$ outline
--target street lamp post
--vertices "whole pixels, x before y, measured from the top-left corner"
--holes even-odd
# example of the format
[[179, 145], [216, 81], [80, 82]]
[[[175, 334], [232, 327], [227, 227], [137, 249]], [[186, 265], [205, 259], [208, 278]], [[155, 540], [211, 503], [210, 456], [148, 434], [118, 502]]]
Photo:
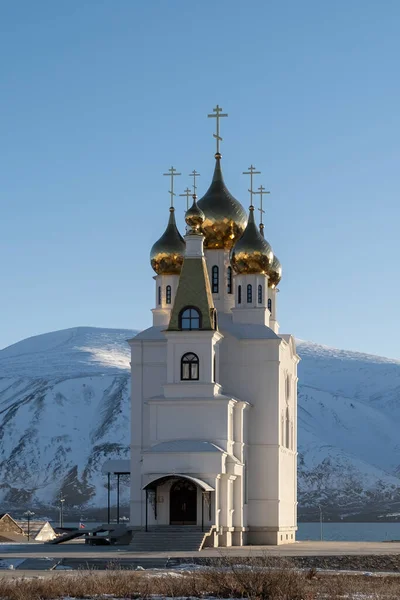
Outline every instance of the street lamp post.
[[318, 506], [320, 513], [320, 536], [321, 542], [323, 539], [323, 518], [322, 509], [321, 505], [318, 505]]
[[62, 528], [63, 526], [63, 508], [65, 500], [61, 493], [60, 498], [60, 518], [59, 527]]
[[28, 543], [30, 540], [30, 522], [32, 515], [33, 517], [35, 513], [29, 510], [24, 513], [24, 516], [26, 516], [28, 525], [28, 529], [27, 533], [28, 537]]

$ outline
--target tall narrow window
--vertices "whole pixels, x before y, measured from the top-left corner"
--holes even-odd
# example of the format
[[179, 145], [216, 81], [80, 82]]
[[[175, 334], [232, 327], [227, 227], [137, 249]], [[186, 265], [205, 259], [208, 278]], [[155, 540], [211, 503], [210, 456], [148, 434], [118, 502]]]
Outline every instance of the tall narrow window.
[[291, 385], [290, 376], [288, 375], [286, 375], [286, 400], [289, 400], [290, 398], [290, 391]]
[[242, 288], [241, 290], [241, 285], [239, 285], [238, 288], [238, 304], [241, 304], [241, 299], [242, 293], [241, 295]]
[[287, 406], [286, 413], [286, 444], [285, 444], [288, 449], [290, 446], [290, 422], [289, 409]]
[[158, 289], [158, 305], [161, 305], [161, 286], [159, 286]]
[[271, 313], [272, 311], [272, 301], [269, 297], [268, 302], [268, 309]]
[[261, 304], [263, 303], [263, 289], [261, 284], [259, 284], [258, 287], [258, 303]]
[[212, 293], [218, 293], [219, 289], [219, 270], [218, 266], [214, 265], [212, 268]]
[[249, 284], [247, 286], [247, 303], [252, 303], [252, 286], [253, 285]]
[[196, 308], [192, 307], [187, 307], [181, 312], [180, 317], [180, 325], [181, 329], [188, 330], [196, 330], [200, 329], [201, 325], [201, 317], [200, 313]]
[[168, 285], [166, 287], [166, 304], [171, 304], [171, 287], [172, 286]]
[[181, 380], [191, 380], [191, 381], [199, 379], [199, 359], [197, 355], [193, 353], [187, 353], [182, 356], [181, 363]]
[[232, 294], [232, 268], [229, 266], [227, 269], [227, 292], [228, 294]]

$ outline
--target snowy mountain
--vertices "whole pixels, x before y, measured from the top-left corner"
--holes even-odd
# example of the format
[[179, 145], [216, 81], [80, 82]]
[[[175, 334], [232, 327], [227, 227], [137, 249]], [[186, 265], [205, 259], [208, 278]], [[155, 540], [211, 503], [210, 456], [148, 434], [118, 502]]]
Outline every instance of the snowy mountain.
[[386, 514], [400, 507], [400, 445], [399, 441], [400, 411], [400, 361], [354, 352], [344, 351], [298, 340], [298, 352], [302, 359], [299, 367], [298, 420], [299, 434], [299, 494], [300, 514], [307, 514], [307, 507], [314, 507], [308, 514], [315, 515], [315, 505], [322, 504], [334, 516], [350, 517], [358, 514], [371, 518]]
[[[129, 368], [130, 352], [126, 340], [137, 332], [125, 330], [113, 330], [80, 327], [32, 337], [0, 351], [0, 499], [2, 510], [20, 505], [54, 506], [61, 488], [66, 499], [66, 505], [81, 507], [88, 505], [105, 506], [107, 502], [106, 481], [100, 469], [107, 458], [128, 458], [130, 393]], [[127, 489], [123, 486], [122, 501], [127, 499]]]
[[[17, 506], [39, 506], [51, 509], [61, 488], [69, 506], [81, 509], [106, 506], [106, 482], [100, 468], [107, 458], [127, 458], [129, 449], [129, 347], [126, 340], [134, 335], [134, 331], [80, 327], [29, 338], [0, 351], [0, 499], [2, 510]], [[298, 351], [302, 359], [299, 368], [299, 515], [316, 519], [319, 503], [327, 514], [352, 518], [366, 518], [400, 510], [400, 445], [398, 438], [400, 419], [400, 361], [330, 348], [298, 340]], [[128, 488], [122, 486], [122, 501], [127, 500]]]

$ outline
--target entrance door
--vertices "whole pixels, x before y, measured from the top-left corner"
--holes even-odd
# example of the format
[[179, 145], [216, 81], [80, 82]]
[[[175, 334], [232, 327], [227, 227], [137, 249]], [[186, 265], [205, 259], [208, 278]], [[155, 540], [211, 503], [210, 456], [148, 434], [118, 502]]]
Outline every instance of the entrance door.
[[170, 524], [181, 525], [197, 525], [197, 489], [195, 485], [189, 481], [182, 479], [180, 479], [171, 486], [170, 493]]

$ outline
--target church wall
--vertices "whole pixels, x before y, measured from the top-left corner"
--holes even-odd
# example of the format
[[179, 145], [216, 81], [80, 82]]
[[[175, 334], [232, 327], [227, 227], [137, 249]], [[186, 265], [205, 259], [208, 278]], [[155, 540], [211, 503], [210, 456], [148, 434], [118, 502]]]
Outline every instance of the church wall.
[[199, 382], [206, 382], [208, 383], [213, 381], [213, 364], [214, 352], [213, 348], [215, 344], [214, 337], [216, 337], [215, 332], [206, 332], [200, 339], [198, 338], [194, 341], [190, 333], [186, 334], [182, 332], [179, 335], [168, 333], [168, 383], [177, 383], [180, 385], [187, 385], [187, 383], [181, 383], [181, 362], [182, 356], [186, 353], [194, 352], [199, 357]]
[[142, 448], [148, 446], [149, 442], [148, 417], [148, 407], [144, 403], [143, 399], [162, 394], [162, 385], [166, 379], [166, 342], [152, 342], [144, 340], [131, 341], [131, 516], [130, 525], [135, 526], [140, 526], [143, 518], [143, 497], [141, 477], [141, 456]]
[[227, 401], [210, 400], [206, 401], [198, 400], [179, 402], [163, 401], [163, 403], [151, 404], [150, 413], [151, 430], [150, 434], [151, 444], [164, 441], [183, 439], [206, 440], [212, 441], [224, 449], [228, 448], [231, 441], [228, 430], [228, 415], [229, 407]]
[[[295, 527], [296, 467], [295, 451], [281, 451], [281, 408], [286, 405], [285, 394], [285, 376], [288, 371], [294, 379], [295, 365], [287, 344], [279, 340], [239, 341], [224, 333], [225, 337], [220, 346], [220, 382], [224, 389], [253, 405], [247, 411], [248, 427], [246, 454], [248, 509], [249, 541], [266, 543], [267, 539], [277, 544], [276, 532], [282, 527]], [[292, 398], [292, 416], [296, 417]], [[295, 387], [291, 386], [291, 393], [294, 398]], [[284, 542], [287, 533], [282, 533]], [[289, 541], [292, 534], [289, 529]], [[294, 442], [294, 428], [292, 433]]]
[[279, 509], [279, 524], [283, 527], [296, 526], [297, 507], [296, 502], [296, 455], [293, 451], [280, 447], [279, 464], [280, 471], [279, 490], [280, 500]]
[[280, 471], [279, 490], [281, 501], [279, 507], [279, 522], [281, 527], [296, 527], [297, 521], [297, 443], [296, 435], [297, 411], [297, 360], [293, 360], [292, 352], [289, 344], [283, 343], [280, 348], [280, 389], [279, 398], [281, 414], [280, 429], [280, 444], [281, 442], [279, 461]]
[[142, 488], [155, 474], [166, 475], [172, 473], [190, 474], [198, 477], [211, 485], [214, 485], [215, 475], [226, 472], [226, 457], [223, 453], [217, 452], [205, 452], [201, 453], [195, 452], [160, 452], [146, 453], [143, 454], [143, 477]]
[[142, 501], [141, 480], [141, 459], [142, 437], [142, 424], [143, 404], [142, 400], [143, 382], [143, 368], [142, 364], [143, 358], [143, 343], [139, 342], [132, 342], [131, 345], [131, 472], [130, 483], [131, 487], [130, 506], [130, 525], [139, 527], [141, 524]]

